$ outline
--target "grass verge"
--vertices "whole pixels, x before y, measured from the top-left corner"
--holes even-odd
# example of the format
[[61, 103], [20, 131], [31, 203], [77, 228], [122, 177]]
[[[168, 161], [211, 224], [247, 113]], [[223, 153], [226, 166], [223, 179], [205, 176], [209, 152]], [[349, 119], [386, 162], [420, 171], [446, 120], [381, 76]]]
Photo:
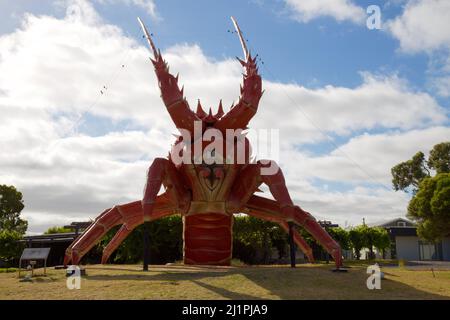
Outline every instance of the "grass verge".
[[48, 267], [46, 276], [42, 275], [42, 270], [38, 269], [32, 282], [20, 282], [16, 273], [0, 273], [0, 299], [450, 299], [450, 271], [434, 271], [422, 270], [416, 271], [391, 267], [381, 267], [386, 276], [382, 281], [382, 290], [368, 290], [366, 286], [367, 276], [365, 263], [359, 262], [352, 265], [347, 273], [331, 273], [332, 264], [299, 265], [294, 270], [284, 265], [260, 266], [238, 266], [226, 267], [188, 266], [177, 264], [166, 266], [151, 266], [149, 272], [143, 272], [140, 265], [86, 265], [87, 275], [81, 279], [81, 290], [69, 290], [66, 286], [65, 270], [55, 270]]

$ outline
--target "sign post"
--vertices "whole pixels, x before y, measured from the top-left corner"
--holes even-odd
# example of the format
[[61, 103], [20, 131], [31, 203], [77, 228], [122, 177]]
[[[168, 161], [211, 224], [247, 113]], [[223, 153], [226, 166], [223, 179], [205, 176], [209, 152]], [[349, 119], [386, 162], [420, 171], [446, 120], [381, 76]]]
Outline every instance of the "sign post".
[[50, 250], [50, 248], [24, 248], [23, 252], [19, 261], [19, 277], [20, 277], [22, 266], [22, 261], [30, 261], [30, 265], [32, 263], [34, 268], [35, 263], [36, 265], [36, 260], [43, 260], [44, 262], [44, 274], [46, 274], [46, 266], [47, 260]]

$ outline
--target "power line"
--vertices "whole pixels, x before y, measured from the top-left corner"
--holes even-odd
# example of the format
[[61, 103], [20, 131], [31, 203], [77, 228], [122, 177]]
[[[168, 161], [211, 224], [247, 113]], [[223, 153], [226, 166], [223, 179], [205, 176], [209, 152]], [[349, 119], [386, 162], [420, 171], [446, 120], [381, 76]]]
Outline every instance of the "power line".
[[[337, 145], [329, 135], [318, 125], [314, 122], [304, 110], [300, 106], [288, 93], [282, 85], [281, 87], [283, 92], [286, 96], [293, 104], [297, 106], [297, 107], [303, 115], [316, 129], [318, 131], [324, 136], [333, 147], [337, 150], [346, 158], [362, 171], [371, 181], [377, 184], [390, 191], [393, 190], [383, 183], [379, 181], [375, 178], [367, 171], [355, 160], [348, 155], [345, 151], [343, 151], [341, 147]], [[275, 77], [269, 69], [265, 63], [264, 68], [274, 79]]]
[[[392, 191], [392, 189], [382, 182], [373, 177], [369, 172], [365, 170], [363, 166], [361, 165], [338, 146], [328, 134], [317, 124], [311, 118], [303, 109], [299, 103], [292, 98], [282, 85], [281, 88], [286, 97], [291, 101], [293, 105], [297, 107], [303, 115], [314, 127], [318, 131], [325, 137], [328, 142], [346, 158], [355, 166], [362, 172], [375, 184], [380, 186], [389, 191]], [[263, 67], [269, 74], [273, 79], [278, 79], [274, 74], [269, 68], [265, 62], [260, 57], [258, 59]], [[251, 47], [247, 39], [247, 46]], [[333, 124], [332, 120], [330, 120], [332, 123]]]
[[[338, 146], [328, 134], [306, 113], [297, 101], [290, 96], [283, 86], [280, 86], [284, 94], [299, 110], [303, 115], [314, 127], [318, 131], [324, 136], [329, 143], [362, 172], [374, 183], [381, 186], [389, 191], [392, 191], [392, 189], [375, 178], [367, 171], [361, 165]], [[84, 115], [92, 110], [107, 93], [110, 86], [114, 83], [118, 76], [120, 71], [125, 67], [125, 60], [127, 62], [130, 51], [134, 47], [130, 46], [120, 61], [119, 65], [111, 75], [108, 80], [101, 88], [96, 98], [78, 117], [72, 124], [72, 128], [68, 131], [72, 133], [79, 128], [78, 127]], [[259, 56], [259, 60], [264, 69], [275, 79], [277, 78], [264, 61]], [[138, 36], [139, 41], [143, 41], [142, 37]], [[228, 30], [226, 31], [233, 34], [235, 32]], [[248, 39], [245, 39], [248, 46], [249, 44]], [[138, 29], [137, 33], [141, 33], [140, 29]]]
[[[119, 61], [119, 65], [116, 67], [111, 75], [98, 91], [98, 94], [94, 101], [83, 111], [79, 115], [77, 119], [71, 124], [71, 128], [69, 130], [69, 135], [74, 134], [77, 132], [80, 123], [85, 114], [90, 112], [99, 102], [103, 98], [101, 97], [106, 96], [109, 89], [114, 83], [118, 76], [121, 70], [122, 70], [126, 67], [126, 63], [128, 60], [130, 52], [133, 48], [133, 46], [130, 46]], [[140, 33], [139, 29], [136, 31]]]

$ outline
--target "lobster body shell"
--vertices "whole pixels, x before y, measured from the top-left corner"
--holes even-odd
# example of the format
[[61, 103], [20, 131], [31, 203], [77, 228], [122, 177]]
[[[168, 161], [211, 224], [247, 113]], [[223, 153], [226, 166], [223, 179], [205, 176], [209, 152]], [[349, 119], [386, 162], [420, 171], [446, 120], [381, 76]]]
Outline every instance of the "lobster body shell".
[[233, 215], [221, 212], [211, 212], [201, 213], [197, 212], [188, 214], [183, 217], [183, 256], [185, 264], [229, 265], [232, 257], [232, 237]]
[[180, 169], [183, 171], [189, 182], [192, 187], [192, 199], [187, 213], [183, 214], [183, 253], [184, 263], [189, 264], [229, 265], [232, 257], [232, 237], [233, 213], [227, 211], [226, 202], [238, 171], [240, 167], [233, 165], [183, 165]]

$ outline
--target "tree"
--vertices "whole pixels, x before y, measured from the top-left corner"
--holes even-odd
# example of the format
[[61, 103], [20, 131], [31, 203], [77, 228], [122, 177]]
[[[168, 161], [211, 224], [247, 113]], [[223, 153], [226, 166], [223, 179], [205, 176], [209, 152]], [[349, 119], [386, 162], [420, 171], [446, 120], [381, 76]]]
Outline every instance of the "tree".
[[419, 191], [411, 200], [408, 207], [408, 217], [419, 222], [417, 231], [419, 236], [430, 241], [438, 241], [444, 237], [450, 235], [450, 173], [441, 173], [433, 177], [424, 179], [420, 185]]
[[16, 231], [21, 235], [25, 234], [28, 225], [27, 221], [20, 218], [20, 214], [24, 206], [21, 192], [17, 191], [15, 187], [13, 186], [0, 185], [0, 231], [6, 230], [11, 231]]
[[379, 227], [374, 227], [376, 228], [372, 228], [375, 230], [376, 236], [374, 240], [374, 245], [380, 253], [381, 251], [383, 259], [385, 259], [385, 253], [386, 249], [390, 248], [391, 242], [389, 235], [386, 229]]
[[269, 237], [270, 237], [270, 241], [273, 247], [277, 249], [278, 253], [278, 259], [282, 259], [283, 257], [287, 256], [288, 252], [288, 240], [287, 235], [284, 229], [283, 229], [278, 225], [273, 224], [273, 227], [270, 228]]
[[51, 234], [64, 233], [68, 233], [72, 232], [72, 230], [68, 228], [55, 226], [54, 227], [50, 227], [47, 231], [44, 232], [44, 234]]
[[351, 243], [350, 239], [349, 232], [340, 227], [332, 227], [327, 230], [330, 235], [334, 240], [338, 242], [342, 250], [350, 250], [352, 246]]
[[13, 265], [13, 261], [19, 257], [24, 247], [24, 243], [20, 243], [19, 240], [23, 237], [20, 233], [16, 231], [6, 230], [0, 230], [0, 260], [4, 261], [7, 266]]
[[434, 146], [432, 150], [430, 151], [430, 155], [428, 161], [428, 167], [435, 170], [437, 174], [444, 173], [450, 173], [450, 142], [444, 142]]
[[361, 231], [360, 225], [359, 227], [353, 228], [349, 231], [349, 239], [356, 256], [356, 259], [359, 260], [360, 258], [360, 252], [364, 246], [364, 240], [363, 235]]
[[[408, 212], [407, 216], [418, 223], [418, 227], [417, 231], [420, 237], [430, 241], [437, 241], [450, 234], [450, 186], [449, 182], [450, 164], [450, 142], [443, 142], [434, 146], [431, 150], [427, 162], [422, 152], [418, 152], [412, 159], [394, 166], [391, 170], [393, 178], [392, 182], [395, 190], [412, 191], [413, 196], [408, 206]], [[430, 169], [436, 172], [435, 176], [431, 178]]]
[[233, 256], [249, 264], [262, 263], [267, 263], [271, 253], [271, 249], [275, 242], [279, 248], [283, 251], [283, 238], [286, 239], [279, 227], [274, 223], [266, 221], [250, 216], [236, 216], [233, 225]]
[[376, 227], [370, 227], [364, 224], [353, 228], [349, 231], [349, 238], [351, 246], [355, 250], [355, 254], [358, 261], [360, 258], [360, 253], [361, 249], [365, 248], [369, 249], [369, 259], [375, 259], [374, 247], [383, 253], [383, 259], [384, 257], [384, 251], [390, 247], [390, 240], [389, 236], [387, 232], [384, 228]]
[[391, 169], [391, 173], [393, 177], [392, 182], [395, 191], [403, 190], [408, 192], [410, 188], [414, 194], [417, 190], [421, 180], [426, 177], [429, 176], [429, 172], [425, 164], [426, 163], [424, 154], [421, 152], [419, 152], [414, 155], [412, 159], [398, 164]]
[[358, 227], [357, 230], [360, 232], [362, 241], [362, 247], [365, 248], [369, 249], [369, 259], [374, 259], [375, 257], [374, 250], [373, 250], [376, 240], [377, 236], [377, 232], [376, 228], [371, 228], [364, 224]]
[[[182, 231], [183, 227], [182, 223], [182, 219], [180, 215], [175, 215], [160, 219], [151, 222], [148, 230], [150, 241], [150, 264], [158, 264], [176, 261], [182, 257]], [[122, 243], [110, 259], [112, 262], [125, 263], [137, 263], [142, 261], [144, 241], [143, 240], [144, 225], [142, 224], [135, 229]], [[114, 228], [101, 240], [99, 251], [103, 250], [118, 230], [118, 228]]]

